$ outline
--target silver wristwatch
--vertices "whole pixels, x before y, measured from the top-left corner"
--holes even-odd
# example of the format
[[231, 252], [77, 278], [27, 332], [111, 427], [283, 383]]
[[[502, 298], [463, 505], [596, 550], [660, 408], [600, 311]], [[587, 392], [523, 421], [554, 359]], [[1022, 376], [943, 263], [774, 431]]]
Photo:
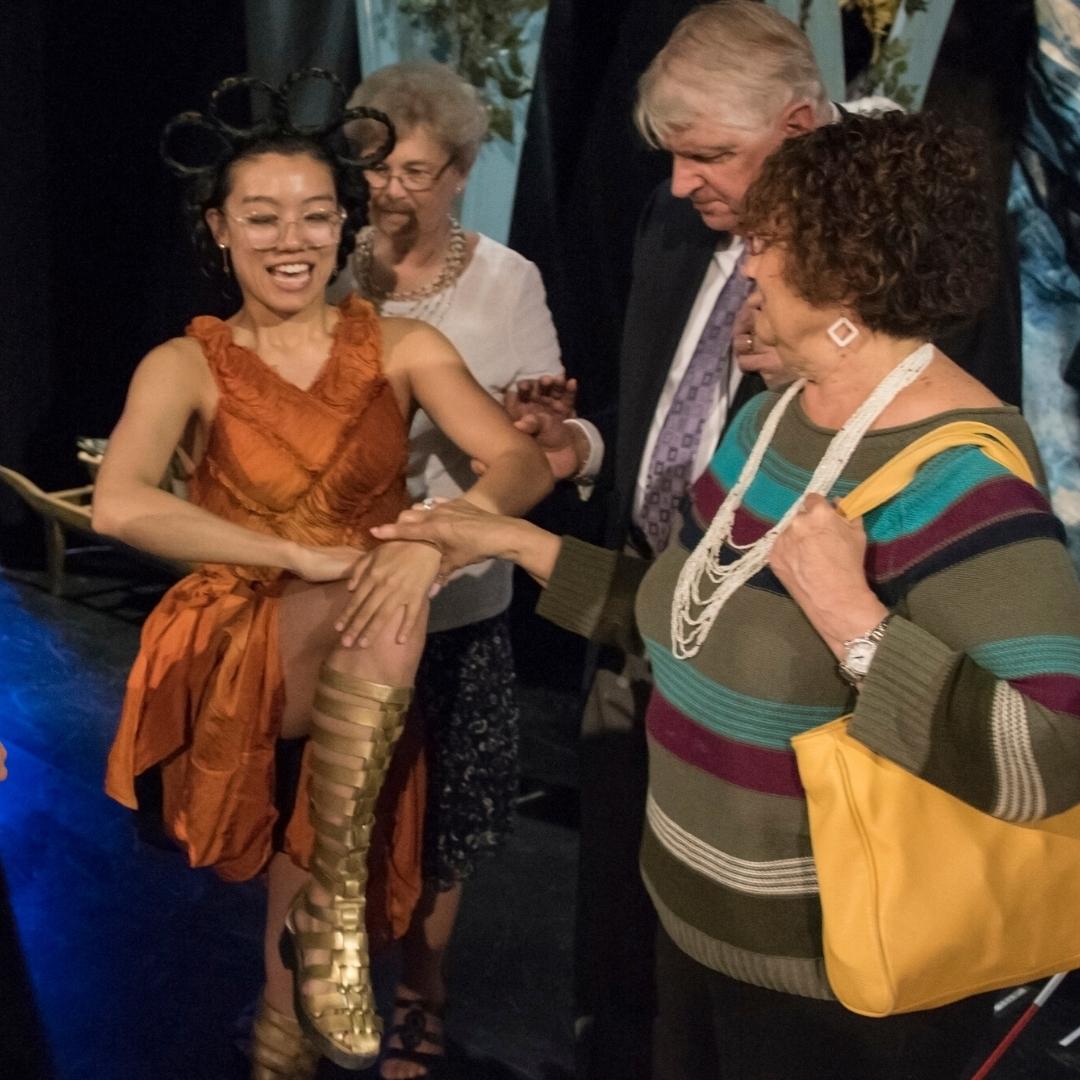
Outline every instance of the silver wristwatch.
[[870, 631], [842, 643], [845, 655], [838, 665], [839, 672], [844, 679], [853, 686], [858, 686], [868, 673], [879, 643], [884, 636], [888, 624], [892, 616], [889, 614]]

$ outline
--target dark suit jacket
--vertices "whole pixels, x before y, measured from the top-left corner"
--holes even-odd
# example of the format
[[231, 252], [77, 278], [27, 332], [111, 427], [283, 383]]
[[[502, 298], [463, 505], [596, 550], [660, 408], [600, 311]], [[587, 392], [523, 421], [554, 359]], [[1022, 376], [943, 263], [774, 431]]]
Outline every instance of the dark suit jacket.
[[[640, 218], [633, 255], [633, 278], [627, 305], [620, 356], [619, 390], [616, 403], [607, 415], [593, 418], [604, 436], [607, 449], [595, 496], [606, 499], [605, 544], [622, 548], [630, 527], [634, 493], [651, 422], [689, 314], [716, 246], [718, 234], [707, 227], [687, 200], [672, 197], [668, 180], [654, 190]], [[728, 421], [748, 398], [765, 388], [757, 375], [742, 378], [727, 417]]]

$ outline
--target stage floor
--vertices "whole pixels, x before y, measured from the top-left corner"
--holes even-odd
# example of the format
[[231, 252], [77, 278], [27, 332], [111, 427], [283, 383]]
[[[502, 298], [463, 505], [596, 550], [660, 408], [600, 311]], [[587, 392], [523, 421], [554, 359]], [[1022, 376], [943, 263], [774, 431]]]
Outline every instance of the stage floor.
[[[224, 884], [208, 871], [190, 871], [176, 853], [137, 839], [131, 815], [103, 796], [101, 778], [128, 666], [136, 650], [140, 621], [167, 583], [153, 573], [110, 555], [84, 562], [68, 579], [66, 597], [48, 596], [42, 574], [13, 570], [0, 575], [0, 740], [7, 745], [10, 776], [0, 789], [0, 925], [0, 1077], [8, 1080], [243, 1080], [248, 1070], [238, 1046], [244, 1014], [258, 993], [262, 886]], [[448, 1027], [459, 1065], [454, 1075], [473, 1080], [566, 1080], [573, 1075], [572, 1000], [573, 914], [577, 848], [572, 695], [523, 687], [523, 792], [517, 830], [504, 853], [486, 863], [467, 891], [451, 958]], [[1080, 975], [1073, 975], [994, 1074], [995, 1080], [1052, 1080], [1080, 1076], [1080, 1040], [1065, 1050], [1056, 1041], [1080, 1024]], [[392, 963], [383, 961], [377, 974], [381, 997], [393, 983]], [[1003, 1033], [1025, 1004], [1021, 1001], [1002, 1012], [997, 1024]], [[9, 931], [11, 907], [25, 968]], [[348, 1075], [324, 1063], [323, 1080]], [[46, 1037], [35, 1038], [37, 1018]]]

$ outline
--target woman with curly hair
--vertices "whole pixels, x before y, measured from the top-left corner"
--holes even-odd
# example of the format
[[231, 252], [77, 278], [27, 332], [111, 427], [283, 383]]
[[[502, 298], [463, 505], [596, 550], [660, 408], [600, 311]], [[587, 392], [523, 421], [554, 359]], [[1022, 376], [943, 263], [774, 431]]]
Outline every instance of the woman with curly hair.
[[604, 640], [645, 645], [656, 683], [648, 713], [650, 781], [640, 867], [659, 915], [656, 1080], [696, 1077], [959, 1078], [990, 1018], [985, 997], [877, 1020], [855, 1015], [835, 1000], [824, 966], [817, 876], [791, 737], [848, 712], [850, 733], [868, 747], [985, 812], [1010, 821], [1050, 816], [1080, 802], [1080, 587], [1044, 494], [970, 446], [953, 447], [923, 465], [905, 489], [861, 520], [847, 521], [831, 504], [920, 437], [953, 420], [989, 423], [1013, 439], [1040, 476], [1037, 452], [1022, 418], [928, 342], [943, 326], [976, 313], [991, 275], [990, 228], [974, 147], [930, 118], [894, 113], [877, 118], [852, 117], [782, 144], [749, 191], [742, 215], [760, 307], [754, 333], [777, 348], [796, 379], [786, 391], [766, 391], [743, 408], [685, 505], [672, 545], [646, 572], [629, 557], [465, 507], [438, 508], [374, 530], [381, 537], [435, 541], [444, 549], [444, 567], [492, 553], [512, 558], [547, 585], [539, 610], [569, 628]]
[[[409, 705], [439, 555], [430, 547], [372, 541], [370, 527], [393, 519], [404, 506], [408, 423], [420, 406], [461, 449], [489, 466], [467, 497], [489, 512], [523, 513], [551, 490], [551, 473], [543, 456], [472, 379], [457, 352], [439, 332], [416, 320], [379, 318], [370, 304], [351, 296], [338, 308], [325, 302], [326, 284], [344, 264], [367, 198], [360, 171], [391, 151], [393, 130], [384, 116], [380, 150], [350, 164], [338, 121], [318, 133], [292, 125], [287, 106], [294, 78], [280, 92], [248, 79], [222, 84], [206, 117], [183, 113], [166, 132], [217, 146], [210, 164], [195, 169], [169, 158], [188, 178], [197, 239], [239, 289], [241, 306], [229, 319], [196, 317], [185, 334], [154, 349], [139, 365], [96, 482], [93, 527], [157, 555], [196, 564], [196, 569], [168, 592], [146, 621], [109, 763], [107, 791], [134, 807], [136, 775], [160, 764], [166, 826], [195, 864], [240, 881], [267, 870], [266, 987], [254, 1033], [255, 1080], [312, 1078], [321, 1054], [350, 1069], [372, 1064], [381, 1034], [369, 982], [365, 902], [376, 801]], [[269, 94], [271, 118], [244, 132], [219, 120], [221, 96], [242, 86]], [[403, 931], [420, 885], [401, 881], [395, 850], [371, 864], [389, 878], [389, 914]], [[186, 500], [160, 489], [160, 481], [178, 445], [192, 463]], [[343, 611], [360, 568], [365, 578], [353, 593], [362, 626]], [[289, 760], [307, 739], [298, 782], [289, 783]]]

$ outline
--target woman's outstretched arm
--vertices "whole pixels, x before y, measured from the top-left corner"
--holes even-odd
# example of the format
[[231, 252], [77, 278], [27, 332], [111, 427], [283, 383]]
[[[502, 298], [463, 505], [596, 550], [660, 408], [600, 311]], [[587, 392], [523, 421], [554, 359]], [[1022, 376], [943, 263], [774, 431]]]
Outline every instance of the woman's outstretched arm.
[[387, 373], [398, 388], [404, 380], [412, 401], [426, 412], [445, 435], [468, 456], [483, 463], [484, 473], [464, 496], [473, 505], [496, 514], [521, 515], [551, 492], [554, 482], [546, 457], [531, 438], [516, 429], [503, 408], [475, 381], [458, 352], [443, 335], [426, 324], [411, 320], [387, 319], [384, 323], [385, 361]]
[[[475, 380], [450, 342], [438, 331], [416, 320], [388, 319], [383, 321], [383, 366], [406, 416], [417, 406], [424, 409], [439, 428], [468, 456], [483, 463], [484, 473], [464, 496], [447, 505], [498, 515], [522, 515], [551, 491], [554, 481], [545, 456], [530, 437], [515, 429], [509, 416]], [[397, 620], [397, 641], [404, 641], [414, 630], [423, 607], [421, 603], [440, 572], [440, 560], [429, 545], [390, 543], [373, 550], [357, 563], [350, 585], [353, 595], [336, 625], [345, 645], [365, 645], [378, 637], [393, 620]]]
[[112, 435], [95, 485], [92, 523], [94, 530], [161, 557], [190, 562], [212, 562], [285, 568], [308, 580], [337, 580], [347, 575], [360, 552], [347, 548], [311, 548], [275, 536], [262, 534], [222, 519], [160, 488], [160, 484], [173, 454], [193, 416], [212, 417], [217, 393], [197, 346], [181, 338], [157, 347], [141, 362], [132, 379], [124, 411]]

